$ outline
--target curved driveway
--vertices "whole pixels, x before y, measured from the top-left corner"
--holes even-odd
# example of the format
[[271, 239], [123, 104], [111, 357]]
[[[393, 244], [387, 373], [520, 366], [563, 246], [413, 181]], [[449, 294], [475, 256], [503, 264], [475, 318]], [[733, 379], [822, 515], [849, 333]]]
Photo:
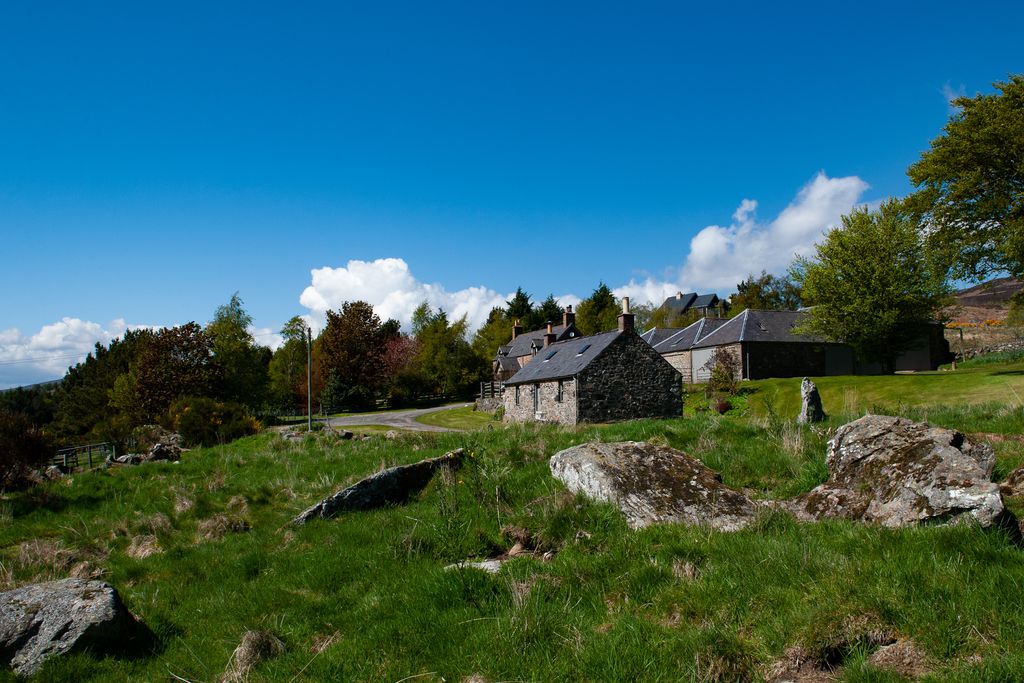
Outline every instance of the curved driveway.
[[325, 421], [331, 426], [343, 428], [350, 427], [372, 425], [381, 425], [403, 430], [436, 432], [459, 431], [437, 426], [429, 425], [418, 422], [416, 418], [426, 414], [465, 407], [473, 404], [467, 403], [428, 408], [403, 410], [329, 418]]

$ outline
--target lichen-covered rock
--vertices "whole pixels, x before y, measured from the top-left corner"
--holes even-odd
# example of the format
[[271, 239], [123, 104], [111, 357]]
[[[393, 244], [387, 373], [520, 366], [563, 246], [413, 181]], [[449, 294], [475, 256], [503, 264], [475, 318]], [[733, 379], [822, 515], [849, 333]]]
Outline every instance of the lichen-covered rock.
[[120, 600], [116, 590], [108, 584], [100, 581], [72, 578], [27, 586], [0, 593], [0, 660], [10, 666], [20, 675], [30, 676], [50, 657], [87, 648], [106, 650], [125, 646], [143, 629]]
[[823, 421], [826, 417], [823, 407], [820, 395], [816, 386], [811, 380], [805, 377], [801, 383], [801, 392], [802, 404], [800, 413], [796, 421], [801, 424], [813, 423]]
[[601, 443], [597, 442], [575, 446], [557, 453], [550, 460], [551, 473], [571, 490], [600, 501], [616, 504], [626, 517], [628, 524], [634, 529], [665, 522], [707, 526], [724, 531], [738, 530], [748, 524], [756, 515], [756, 506], [746, 495], [722, 484], [719, 475], [698, 460], [672, 448], [638, 442]]
[[827, 459], [829, 480], [786, 505], [801, 519], [843, 518], [893, 527], [903, 527], [925, 522], [975, 520], [984, 527], [992, 525], [1005, 512], [998, 487], [991, 479], [995, 455], [990, 445], [970, 443], [960, 432], [896, 417], [868, 415], [839, 428], [828, 444]]
[[408, 465], [390, 468], [368, 477], [345, 489], [336, 493], [304, 511], [291, 521], [293, 525], [300, 525], [317, 518], [331, 518], [344, 511], [370, 509], [389, 504], [404, 502], [410, 495], [423, 489], [429, 482], [436, 470], [441, 467], [458, 467], [465, 452], [461, 448], [436, 458], [427, 459]]

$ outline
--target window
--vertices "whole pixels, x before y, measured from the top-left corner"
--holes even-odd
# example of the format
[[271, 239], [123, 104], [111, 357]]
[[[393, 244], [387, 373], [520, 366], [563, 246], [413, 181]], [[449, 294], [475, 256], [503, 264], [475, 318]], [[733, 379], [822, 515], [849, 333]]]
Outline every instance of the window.
[[515, 385], [515, 404], [517, 407], [520, 403], [520, 389], [519, 385]]
[[543, 362], [547, 362], [551, 360], [555, 355], [557, 353], [557, 349], [548, 353]]
[[539, 384], [535, 384], [532, 388], [533, 410], [536, 412], [539, 408]]
[[563, 401], [563, 380], [558, 380], [557, 387], [557, 391], [555, 399], [559, 403]]
[[578, 351], [577, 355], [581, 355], [585, 353], [591, 346], [591, 344], [586, 344]]

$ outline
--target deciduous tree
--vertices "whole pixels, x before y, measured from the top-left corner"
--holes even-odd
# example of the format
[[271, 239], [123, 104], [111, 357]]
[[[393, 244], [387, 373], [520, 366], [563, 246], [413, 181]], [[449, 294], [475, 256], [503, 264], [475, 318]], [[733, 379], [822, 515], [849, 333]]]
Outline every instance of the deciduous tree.
[[612, 292], [602, 281], [591, 295], [580, 303], [577, 310], [576, 325], [582, 334], [589, 335], [616, 329], [618, 323], [617, 318], [620, 312], [619, 306]]
[[861, 359], [881, 363], [890, 372], [894, 360], [926, 331], [948, 299], [948, 288], [942, 273], [933, 268], [925, 256], [918, 226], [899, 201], [889, 200], [876, 211], [861, 208], [842, 218], [842, 226], [830, 231], [816, 250], [814, 257], [797, 259], [790, 273], [802, 287], [805, 300], [813, 306], [804, 328], [825, 338], [850, 344]]
[[943, 134], [932, 141], [930, 149], [908, 169], [908, 174], [918, 190], [908, 198], [908, 205], [925, 227], [929, 252], [940, 267], [947, 268], [955, 278], [979, 280], [998, 271], [1007, 271], [1016, 276], [1024, 275], [1024, 75], [1014, 75], [1007, 82], [994, 84], [1000, 93], [957, 98], [953, 103], [958, 109], [946, 125]]

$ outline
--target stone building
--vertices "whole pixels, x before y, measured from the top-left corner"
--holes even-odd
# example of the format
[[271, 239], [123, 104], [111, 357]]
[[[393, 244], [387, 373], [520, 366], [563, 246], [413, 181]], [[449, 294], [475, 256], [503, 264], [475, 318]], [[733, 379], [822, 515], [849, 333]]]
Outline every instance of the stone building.
[[668, 297], [655, 312], [656, 318], [663, 320], [669, 325], [674, 325], [681, 321], [702, 317], [706, 317], [715, 313], [720, 313], [721, 302], [717, 295], [713, 293], [700, 295], [696, 293], [687, 293], [677, 292], [675, 296]]
[[[704, 318], [681, 330], [652, 330], [645, 333], [644, 339], [679, 371], [686, 383], [702, 383], [709, 379], [715, 350], [731, 353], [736, 360], [738, 379], [753, 379], [882, 373], [881, 365], [858, 362], [850, 346], [794, 331], [806, 316], [806, 311], [771, 311], [746, 309], [731, 320]], [[948, 345], [943, 338], [941, 325], [937, 325], [895, 361], [895, 371], [916, 371], [933, 370], [950, 359]]]
[[565, 309], [561, 326], [549, 323], [547, 327], [525, 333], [517, 320], [512, 329], [512, 337], [509, 343], [499, 347], [492, 365], [495, 382], [504, 382], [509, 379], [531, 360], [544, 346], [546, 337], [554, 334], [554, 341], [562, 341], [579, 337], [580, 334], [575, 325], [575, 315], [570, 304]]
[[617, 330], [585, 337], [578, 336], [558, 342], [551, 333], [545, 336], [543, 348], [505, 384], [503, 396], [505, 422], [543, 421], [570, 424], [586, 422], [606, 422], [655, 417], [680, 417], [682, 409], [681, 376], [676, 370], [635, 333], [633, 316], [628, 309], [628, 299], [625, 299]]

